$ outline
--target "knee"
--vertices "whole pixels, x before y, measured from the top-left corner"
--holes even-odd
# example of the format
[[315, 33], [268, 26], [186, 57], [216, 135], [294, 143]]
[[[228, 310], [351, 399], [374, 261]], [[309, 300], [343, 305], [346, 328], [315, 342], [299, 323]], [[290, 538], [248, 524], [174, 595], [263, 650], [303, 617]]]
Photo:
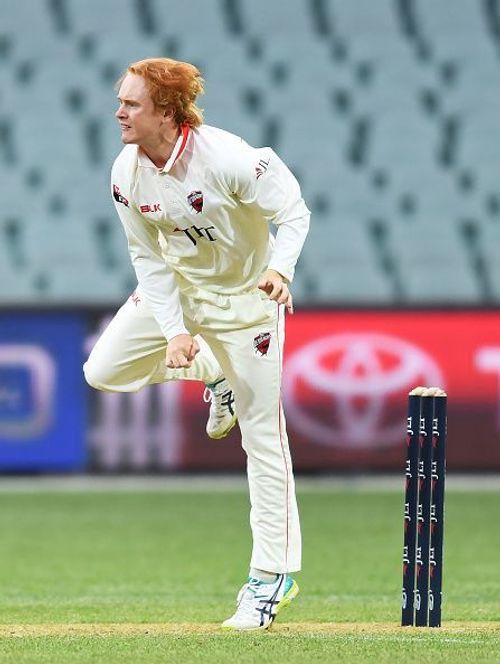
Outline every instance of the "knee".
[[101, 367], [97, 366], [95, 362], [93, 362], [91, 356], [83, 366], [83, 374], [88, 385], [97, 390], [112, 391], [113, 387], [110, 380], [110, 376], [106, 375], [106, 371]]

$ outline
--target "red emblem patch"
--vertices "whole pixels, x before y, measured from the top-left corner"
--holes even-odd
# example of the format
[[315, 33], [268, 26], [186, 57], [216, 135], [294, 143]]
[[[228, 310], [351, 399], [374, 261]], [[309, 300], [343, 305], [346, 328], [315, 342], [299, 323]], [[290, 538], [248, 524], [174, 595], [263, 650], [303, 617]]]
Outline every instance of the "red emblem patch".
[[197, 190], [190, 193], [187, 197], [188, 202], [191, 206], [198, 214], [202, 212], [204, 199], [203, 200], [203, 195], [202, 191]]
[[268, 331], [264, 333], [261, 333], [255, 337], [253, 342], [254, 348], [256, 353], [258, 353], [262, 356], [267, 355], [270, 345], [271, 335]]

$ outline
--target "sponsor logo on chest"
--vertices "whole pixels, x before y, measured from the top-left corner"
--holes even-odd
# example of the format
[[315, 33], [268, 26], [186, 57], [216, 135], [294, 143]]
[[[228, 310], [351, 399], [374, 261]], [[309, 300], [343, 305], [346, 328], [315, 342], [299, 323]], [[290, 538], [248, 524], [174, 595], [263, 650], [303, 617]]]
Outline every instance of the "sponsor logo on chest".
[[161, 205], [160, 203], [153, 203], [149, 204], [147, 203], [139, 206], [140, 212], [144, 214], [149, 213], [162, 212]]

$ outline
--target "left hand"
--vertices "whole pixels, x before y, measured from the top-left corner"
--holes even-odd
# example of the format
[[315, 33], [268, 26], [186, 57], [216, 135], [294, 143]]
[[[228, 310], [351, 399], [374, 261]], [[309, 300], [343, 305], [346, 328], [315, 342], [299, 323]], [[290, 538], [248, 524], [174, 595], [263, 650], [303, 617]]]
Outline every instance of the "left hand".
[[285, 304], [288, 312], [292, 315], [294, 311], [292, 295], [282, 275], [274, 270], [268, 268], [262, 275], [257, 285], [258, 288], [266, 293], [270, 299], [276, 301], [280, 304]]

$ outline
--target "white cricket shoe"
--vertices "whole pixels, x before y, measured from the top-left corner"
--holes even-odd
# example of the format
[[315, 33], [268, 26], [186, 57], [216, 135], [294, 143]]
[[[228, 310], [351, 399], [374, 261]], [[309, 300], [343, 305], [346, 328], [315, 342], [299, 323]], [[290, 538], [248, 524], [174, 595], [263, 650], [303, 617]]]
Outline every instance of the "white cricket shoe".
[[237, 630], [265, 630], [271, 626], [278, 612], [289, 604], [298, 594], [299, 588], [294, 579], [286, 574], [279, 574], [275, 582], [267, 583], [253, 577], [249, 577], [248, 581], [239, 592], [237, 603], [237, 609], [232, 617], [223, 622], [222, 627], [226, 629]]
[[225, 437], [230, 432], [237, 422], [237, 417], [234, 406], [234, 398], [232, 390], [227, 380], [223, 378], [217, 382], [206, 386], [203, 399], [207, 403], [211, 403], [210, 407], [209, 416], [206, 427], [206, 431], [209, 437], [213, 439], [220, 439]]

